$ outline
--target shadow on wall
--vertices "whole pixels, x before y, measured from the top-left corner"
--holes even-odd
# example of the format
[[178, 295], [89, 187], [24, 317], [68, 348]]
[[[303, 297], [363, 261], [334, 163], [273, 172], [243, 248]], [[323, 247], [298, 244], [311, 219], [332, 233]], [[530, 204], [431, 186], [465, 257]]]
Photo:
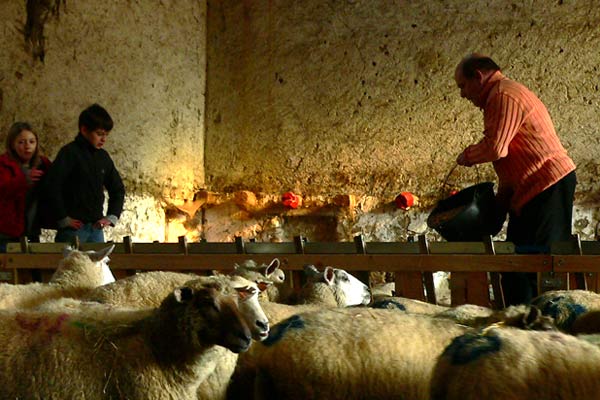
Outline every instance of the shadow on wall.
[[59, 17], [61, 3], [66, 8], [66, 0], [27, 0], [26, 5], [26, 12], [27, 16], [23, 31], [26, 47], [32, 53], [33, 57], [39, 59], [43, 64], [45, 55], [45, 47], [44, 26], [50, 16]]

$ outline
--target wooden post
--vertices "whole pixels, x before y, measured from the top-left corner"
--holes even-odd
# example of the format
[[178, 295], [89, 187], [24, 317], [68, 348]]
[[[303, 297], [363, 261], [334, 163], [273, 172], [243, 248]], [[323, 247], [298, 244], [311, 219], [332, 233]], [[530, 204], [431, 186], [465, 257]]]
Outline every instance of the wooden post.
[[[433, 272], [429, 271], [423, 271], [422, 274], [423, 282], [425, 287], [426, 293], [426, 301], [432, 304], [437, 304], [437, 301], [433, 276]], [[430, 254], [429, 245], [427, 240], [426, 235], [422, 234], [418, 236], [419, 250], [421, 254]]]
[[[295, 271], [291, 271], [291, 277], [290, 282], [293, 288], [298, 290], [302, 287], [302, 283], [303, 271], [299, 271], [293, 270]], [[294, 242], [295, 250], [297, 254], [303, 254], [305, 253], [304, 249], [304, 245], [306, 240], [304, 236], [294, 236], [293, 240]]]
[[425, 294], [424, 295], [423, 277], [422, 272], [409, 272], [394, 272], [395, 282], [395, 291], [397, 296], [410, 298], [422, 301], [426, 301]]
[[[492, 287], [492, 291], [494, 296], [494, 300], [492, 304], [492, 308], [497, 309], [501, 309], [505, 308], [504, 294], [503, 293], [501, 283], [501, 277], [500, 273], [496, 272], [490, 272], [489, 275], [490, 282]], [[496, 253], [494, 243], [491, 236], [487, 236], [484, 240], [484, 244], [485, 248], [487, 254], [495, 255]]]
[[[366, 244], [363, 235], [359, 233], [359, 235], [354, 236], [354, 241], [356, 249], [357, 254], [366, 254]], [[364, 283], [370, 288], [370, 272], [366, 270], [364, 271], [357, 271], [354, 273], [357, 278]]]

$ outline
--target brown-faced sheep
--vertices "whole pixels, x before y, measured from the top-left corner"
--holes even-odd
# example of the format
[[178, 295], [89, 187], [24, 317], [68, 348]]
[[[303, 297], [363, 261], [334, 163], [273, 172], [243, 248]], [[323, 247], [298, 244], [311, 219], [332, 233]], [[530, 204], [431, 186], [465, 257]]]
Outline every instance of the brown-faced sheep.
[[63, 297], [82, 297], [90, 290], [103, 284], [105, 277], [105, 272], [103, 268], [106, 264], [108, 256], [113, 249], [114, 245], [97, 252], [83, 252], [76, 250], [69, 250], [64, 253], [66, 255], [60, 262], [49, 283], [34, 282], [26, 284], [12, 284], [4, 283], [0, 284], [0, 309], [32, 308], [46, 301]]
[[[247, 321], [255, 340], [264, 340], [268, 334], [269, 328], [269, 321], [258, 301], [258, 288], [256, 283], [251, 282], [240, 276], [217, 275], [206, 277], [200, 277], [193, 274], [159, 271], [151, 271], [138, 274], [92, 290], [84, 299], [106, 304], [133, 307], [141, 307], [156, 306], [171, 291], [175, 288], [197, 279], [204, 282], [216, 281], [228, 283], [234, 287], [251, 287], [252, 291], [243, 304]], [[213, 368], [208, 377], [199, 385], [197, 395], [199, 399], [213, 400], [224, 399], [228, 384], [237, 363], [238, 355], [222, 347], [214, 350], [215, 354]]]
[[577, 338], [557, 331], [553, 332], [528, 331], [510, 328], [492, 326], [485, 329], [459, 336], [446, 348], [436, 364], [431, 383], [431, 400], [508, 400], [552, 399], [571, 400], [596, 400], [600, 391], [600, 349], [593, 345]]
[[0, 351], [0, 398], [21, 399], [127, 399], [132, 400], [195, 399], [198, 386], [213, 368], [215, 352], [221, 345], [234, 352], [247, 351], [251, 341], [250, 332], [238, 306], [240, 299], [231, 285], [216, 281], [208, 282], [197, 280], [175, 290], [164, 300], [159, 308], [141, 309], [126, 309], [103, 305], [85, 306], [71, 310], [67, 307], [56, 305], [56, 311], [0, 311], [0, 339], [3, 345]]

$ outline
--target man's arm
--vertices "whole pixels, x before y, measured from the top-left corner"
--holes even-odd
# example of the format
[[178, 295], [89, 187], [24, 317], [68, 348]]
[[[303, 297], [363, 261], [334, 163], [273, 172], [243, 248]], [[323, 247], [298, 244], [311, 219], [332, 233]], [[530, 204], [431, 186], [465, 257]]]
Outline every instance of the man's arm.
[[470, 166], [487, 162], [492, 162], [504, 157], [507, 155], [510, 143], [522, 125], [526, 115], [520, 103], [512, 97], [504, 94], [497, 94], [486, 107], [484, 113], [484, 138], [476, 144], [470, 145], [461, 153], [457, 159], [458, 165]]

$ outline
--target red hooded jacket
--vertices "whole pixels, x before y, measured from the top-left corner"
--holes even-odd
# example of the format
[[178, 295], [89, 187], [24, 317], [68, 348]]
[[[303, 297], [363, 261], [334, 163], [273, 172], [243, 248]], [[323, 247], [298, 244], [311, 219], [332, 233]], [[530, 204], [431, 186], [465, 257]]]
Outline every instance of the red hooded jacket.
[[[0, 233], [12, 237], [17, 238], [23, 235], [25, 230], [25, 210], [26, 194], [29, 187], [27, 180], [18, 162], [12, 159], [6, 152], [0, 156]], [[50, 164], [49, 158], [41, 156], [42, 165], [38, 168], [46, 170]]]

